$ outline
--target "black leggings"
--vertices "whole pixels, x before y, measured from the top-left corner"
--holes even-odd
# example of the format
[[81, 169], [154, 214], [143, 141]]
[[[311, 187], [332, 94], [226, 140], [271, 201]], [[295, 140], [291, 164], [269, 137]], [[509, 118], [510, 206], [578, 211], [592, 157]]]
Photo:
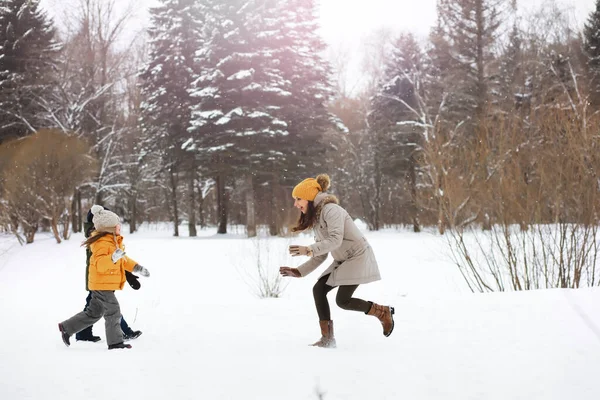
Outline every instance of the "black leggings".
[[[339, 287], [336, 298], [336, 304], [341, 308], [347, 310], [351, 310], [364, 312], [366, 314], [370, 310], [372, 303], [356, 298], [351, 297], [359, 285], [343, 285]], [[331, 318], [329, 303], [328, 304], [327, 295], [334, 287], [327, 285], [326, 282], [330, 275], [328, 274], [319, 279], [313, 288], [313, 294], [317, 311], [319, 316], [319, 320], [330, 320]]]

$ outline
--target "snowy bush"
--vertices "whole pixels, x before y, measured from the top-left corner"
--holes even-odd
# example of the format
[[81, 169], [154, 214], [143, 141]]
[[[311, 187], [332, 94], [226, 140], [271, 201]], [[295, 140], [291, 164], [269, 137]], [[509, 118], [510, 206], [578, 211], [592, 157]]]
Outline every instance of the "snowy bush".
[[15, 233], [20, 223], [26, 243], [32, 243], [39, 228], [47, 221], [58, 244], [70, 236], [69, 223], [71, 216], [70, 211], [73, 201], [74, 189], [86, 181], [93, 174], [96, 164], [95, 160], [88, 156], [88, 147], [86, 143], [74, 136], [69, 136], [58, 130], [52, 129], [43, 129], [36, 133], [9, 145], [7, 155], [11, 161], [2, 171], [0, 179], [3, 185], [3, 205], [4, 213]]
[[463, 231], [455, 229], [450, 230], [447, 236], [455, 263], [472, 291], [484, 292], [489, 291], [522, 290], [549, 288], [576, 288], [584, 286], [600, 285], [600, 276], [596, 271], [596, 264], [599, 254], [598, 239], [598, 226], [590, 224], [559, 223], [534, 225], [525, 230], [517, 225], [495, 225], [491, 230], [479, 231], [472, 229]]
[[[286, 254], [284, 250], [289, 246], [290, 240], [268, 239], [260, 236], [247, 241], [252, 244], [242, 266], [238, 264], [237, 269], [243, 280], [248, 286], [254, 295], [260, 298], [280, 298], [287, 286], [287, 282], [283, 282], [279, 273], [279, 267], [286, 264]], [[271, 248], [272, 240], [282, 241], [281, 245], [282, 251], [279, 256], [274, 254]]]

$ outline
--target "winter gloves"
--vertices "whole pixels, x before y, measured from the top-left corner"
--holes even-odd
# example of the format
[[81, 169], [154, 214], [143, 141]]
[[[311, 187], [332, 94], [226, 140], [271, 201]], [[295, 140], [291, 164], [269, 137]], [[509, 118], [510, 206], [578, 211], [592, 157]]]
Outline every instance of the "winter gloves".
[[308, 256], [312, 256], [312, 251], [309, 247], [305, 246], [294, 245], [290, 245], [289, 248], [289, 253], [293, 256], [301, 256], [299, 255]]
[[280, 269], [279, 271], [282, 276], [287, 277], [294, 277], [298, 278], [302, 276], [297, 268], [284, 267], [280, 267]]
[[[128, 283], [134, 290], [138, 290], [141, 286], [141, 284], [139, 281], [139, 277], [128, 271], [125, 271], [126, 279]], [[145, 268], [138, 264], [134, 267], [134, 271], [139, 273], [144, 276], [147, 277], [149, 276], [149, 271]]]
[[[293, 245], [289, 245], [289, 253], [293, 256], [300, 256], [300, 255], [313, 257], [313, 252], [310, 247], [305, 246]], [[280, 267], [279, 271], [282, 276], [287, 277], [294, 277], [298, 278], [302, 276], [300, 272], [297, 268], [284, 267]]]
[[[133, 274], [128, 271], [125, 271], [126, 279], [129, 284], [134, 290], [138, 290], [141, 286], [140, 282], [138, 281], [139, 277]], [[149, 277], [150, 275], [149, 271], [144, 267], [138, 264], [137, 263], [134, 267], [133, 271], [136, 272], [145, 277]], [[126, 253], [120, 249], [116, 249], [113, 253], [111, 258], [114, 264], [120, 259], [124, 257]]]
[[128, 283], [131, 287], [132, 289], [136, 290], [140, 289], [141, 285], [139, 281], [139, 277], [133, 274], [128, 271], [125, 271], [126, 279]]
[[[301, 256], [299, 255], [307, 256], [311, 256], [312, 258], [313, 253], [310, 247], [305, 246], [293, 245], [289, 245], [289, 253], [293, 256]], [[282, 276], [287, 277], [294, 277], [298, 278], [302, 276], [297, 268], [284, 267], [280, 267], [279, 271]]]
[[113, 252], [113, 253], [111, 256], [112, 262], [115, 264], [120, 259], [124, 257], [126, 253], [122, 250], [118, 248]]
[[144, 267], [138, 264], [136, 264], [133, 269], [133, 271], [145, 277], [149, 277], [150, 275], [149, 270]]

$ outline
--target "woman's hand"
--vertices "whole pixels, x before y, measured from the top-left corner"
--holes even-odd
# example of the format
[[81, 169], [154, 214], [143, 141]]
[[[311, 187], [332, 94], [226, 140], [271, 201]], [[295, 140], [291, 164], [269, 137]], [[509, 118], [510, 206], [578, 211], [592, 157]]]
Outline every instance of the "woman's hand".
[[302, 276], [297, 268], [293, 268], [281, 266], [279, 270], [280, 274], [285, 277], [294, 277], [298, 278]]
[[301, 255], [308, 256], [312, 256], [312, 252], [310, 248], [306, 246], [293, 245], [289, 245], [289, 253], [293, 256], [297, 256]]

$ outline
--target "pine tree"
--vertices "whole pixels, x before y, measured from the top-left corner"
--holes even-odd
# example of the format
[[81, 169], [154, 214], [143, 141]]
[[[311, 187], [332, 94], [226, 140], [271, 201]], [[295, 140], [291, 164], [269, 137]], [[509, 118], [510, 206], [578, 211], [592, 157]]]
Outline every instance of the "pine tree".
[[217, 169], [230, 170], [235, 167], [238, 172], [267, 157], [270, 146], [269, 139], [279, 135], [289, 135], [287, 123], [279, 118], [278, 113], [291, 97], [290, 84], [284, 80], [278, 67], [278, 60], [269, 57], [268, 50], [259, 40], [256, 24], [252, 22], [259, 10], [259, 2], [216, 0], [211, 0], [207, 2], [206, 41], [198, 52], [197, 62], [202, 68], [195, 77], [192, 95], [196, 101], [193, 107], [191, 129], [198, 138], [197, 146], [205, 153], [210, 153], [220, 160], [215, 164]]
[[278, 135], [287, 135], [287, 124], [274, 115], [274, 111], [279, 110], [290, 94], [275, 65], [266, 63], [264, 49], [257, 41], [257, 24], [252, 23], [258, 12], [259, 1], [248, 1], [207, 0], [203, 2], [206, 21], [203, 31], [203, 42], [198, 48], [196, 62], [200, 67], [195, 75], [190, 92], [194, 100], [190, 131], [195, 139], [188, 144], [196, 151], [198, 161], [208, 168], [209, 174], [214, 177], [217, 187], [218, 219], [218, 233], [226, 233], [229, 195], [227, 188], [233, 181], [234, 176], [245, 176], [262, 160], [268, 159], [273, 138]]
[[10, 137], [22, 137], [44, 126], [44, 108], [40, 106], [40, 102], [47, 99], [52, 89], [53, 73], [55, 72], [57, 55], [60, 48], [55, 39], [55, 31], [51, 21], [40, 8], [38, 0], [1, 0], [0, 5], [0, 142]]
[[588, 58], [588, 76], [590, 92], [590, 102], [596, 107], [600, 107], [600, 0], [596, 0], [595, 10], [591, 12], [585, 25], [583, 34], [584, 36], [584, 50]]
[[[272, 149], [270, 157], [261, 162], [260, 169], [268, 172], [256, 176], [255, 180], [258, 185], [265, 184], [272, 188], [280, 184], [288, 186], [296, 183], [299, 179], [326, 171], [328, 161], [325, 155], [330, 143], [324, 136], [325, 131], [333, 129], [340, 132], [348, 132], [340, 120], [328, 111], [327, 107], [334, 94], [330, 81], [331, 67], [321, 56], [326, 46], [324, 42], [318, 34], [318, 23], [315, 11], [316, 6], [314, 0], [287, 0], [283, 1], [263, 0], [262, 7], [255, 20], [259, 24], [257, 29], [260, 45], [266, 49], [265, 54], [278, 68], [279, 72], [284, 80], [289, 83], [287, 89], [292, 94], [275, 114], [287, 124], [288, 135], [275, 137], [271, 142]], [[281, 231], [276, 215], [271, 215], [271, 234]], [[274, 205], [265, 205], [274, 211], [278, 200], [272, 195]]]
[[[267, 41], [273, 49], [273, 53], [279, 59], [281, 72], [284, 78], [290, 82], [291, 102], [282, 109], [282, 119], [287, 122], [290, 136], [285, 138], [286, 158], [283, 168], [293, 171], [299, 163], [306, 166], [310, 171], [302, 171], [301, 175], [320, 172], [324, 167], [323, 156], [325, 148], [322, 140], [325, 130], [335, 128], [344, 131], [346, 130], [338, 119], [327, 111], [327, 105], [334, 95], [330, 81], [331, 67], [321, 56], [326, 45], [318, 33], [318, 23], [315, 11], [315, 2], [311, 0], [287, 0], [277, 2], [271, 1], [266, 3], [274, 13], [270, 19], [272, 27], [265, 23], [268, 32], [270, 28], [276, 33], [267, 37]], [[287, 178], [296, 181], [298, 177], [291, 173]]]
[[454, 114], [451, 119], [456, 122], [466, 119], [476, 119], [485, 112], [490, 98], [490, 88], [492, 72], [490, 64], [494, 57], [492, 49], [496, 41], [497, 32], [500, 27], [504, 4], [501, 0], [438, 0], [438, 13], [440, 22], [437, 33], [450, 46], [444, 52], [449, 50], [452, 60], [451, 69], [448, 73], [448, 79], [444, 82], [448, 95], [448, 104]]
[[529, 103], [531, 94], [526, 91], [527, 90], [522, 79], [524, 75], [524, 69], [522, 65], [522, 42], [520, 30], [516, 24], [514, 24], [509, 36], [507, 45], [503, 53], [500, 63], [498, 92], [499, 96], [499, 103], [502, 108], [508, 111], [512, 111], [515, 107], [519, 108]]
[[371, 136], [376, 144], [376, 158], [386, 161], [381, 167], [382, 173], [395, 179], [406, 178], [411, 195], [408, 201], [411, 212], [411, 217], [415, 231], [420, 231], [417, 200], [417, 178], [418, 174], [417, 151], [423, 140], [423, 109], [424, 105], [423, 78], [425, 67], [423, 59], [424, 55], [414, 37], [410, 34], [402, 34], [394, 44], [393, 49], [385, 70], [384, 77], [376, 94], [372, 100], [372, 111], [369, 117]]
[[[196, 174], [195, 154], [186, 150], [187, 146], [194, 141], [192, 136], [188, 131], [192, 101], [189, 91], [197, 67], [194, 61], [194, 53], [200, 47], [202, 20], [202, 8], [200, 3], [193, 0], [161, 0], [161, 4], [151, 10], [151, 26], [149, 30], [150, 42], [149, 62], [142, 68], [140, 75], [143, 83], [142, 94], [144, 100], [142, 107], [142, 124], [144, 135], [143, 153], [159, 156], [170, 187], [170, 205], [173, 216], [175, 236], [178, 236], [179, 213], [178, 182], [180, 172], [186, 170], [188, 180], [194, 181]], [[190, 224], [190, 234], [195, 237], [195, 219]], [[192, 200], [190, 216], [195, 215], [193, 211], [195, 207]]]
[[[204, 30], [204, 42], [197, 53], [196, 61], [200, 67], [191, 92], [196, 101], [192, 108], [191, 131], [195, 137], [194, 146], [202, 163], [210, 166], [218, 187], [219, 198], [226, 202], [227, 196], [225, 188], [233, 176], [252, 175], [252, 185], [268, 184], [272, 189], [281, 182], [297, 180], [297, 175], [286, 172], [300, 164], [310, 169], [301, 175], [318, 172], [324, 164], [324, 145], [321, 140], [325, 130], [338, 122], [327, 112], [326, 105], [331, 96], [328, 64], [318, 55], [325, 45], [317, 35], [313, 1], [288, 0], [280, 2], [269, 0], [240, 1], [205, 0], [206, 24]], [[220, 232], [225, 230], [226, 211], [221, 211]], [[226, 205], [220, 204], [220, 210], [226, 210]], [[272, 233], [277, 228], [272, 224]]]

